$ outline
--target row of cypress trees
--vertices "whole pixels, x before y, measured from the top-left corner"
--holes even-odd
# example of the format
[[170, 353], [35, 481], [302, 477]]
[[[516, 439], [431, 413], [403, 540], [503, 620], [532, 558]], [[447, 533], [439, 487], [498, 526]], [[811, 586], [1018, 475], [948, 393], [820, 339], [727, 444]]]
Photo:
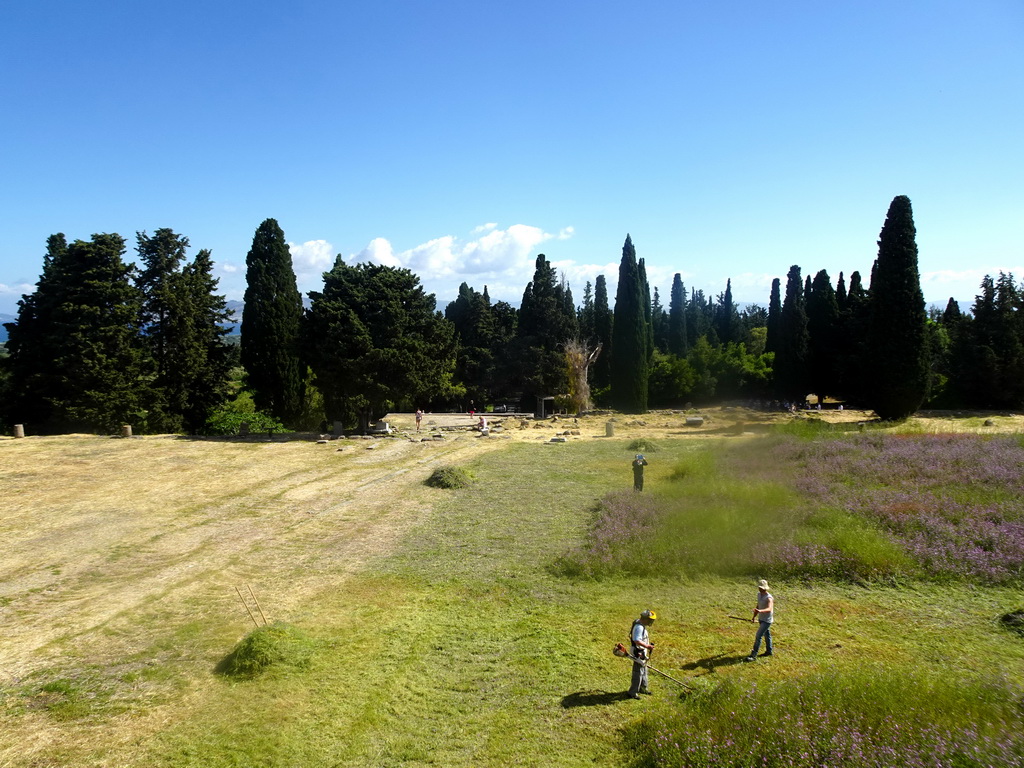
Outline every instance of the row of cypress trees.
[[[601, 403], [636, 413], [691, 397], [738, 396], [802, 400], [809, 392], [840, 397], [874, 409], [885, 418], [900, 418], [920, 406], [930, 386], [952, 402], [1002, 404], [1021, 402], [1024, 365], [1021, 296], [1010, 275], [984, 284], [972, 318], [950, 308], [932, 323], [926, 316], [918, 278], [916, 236], [909, 199], [900, 195], [890, 205], [868, 289], [854, 272], [848, 290], [842, 273], [835, 289], [824, 269], [803, 281], [799, 266], [790, 268], [783, 299], [780, 280], [774, 280], [768, 308], [734, 306], [730, 282], [716, 300], [686, 289], [676, 273], [666, 311], [628, 234], [622, 249], [614, 309], [602, 274], [587, 288], [577, 309], [568, 285], [542, 253], [518, 310], [464, 284], [442, 315], [412, 272], [375, 265], [347, 265], [339, 258], [304, 310], [283, 231], [273, 218], [259, 225], [248, 255], [240, 358], [256, 408], [292, 426], [309, 417], [310, 407], [327, 419], [363, 423], [392, 407], [477, 407], [518, 397], [531, 409], [533, 396], [565, 393], [573, 388], [564, 345], [575, 339], [585, 343], [584, 353], [601, 349], [589, 371], [589, 382]], [[152, 431], [197, 431], [225, 398], [233, 348], [224, 340], [227, 311], [217, 293], [208, 250], [187, 261], [188, 239], [162, 228], [152, 235], [137, 233], [138, 268], [123, 262], [124, 240], [113, 234], [67, 244], [61, 234], [50, 238], [37, 292], [22, 299], [17, 323], [10, 324], [8, 417], [60, 429], [111, 429], [126, 421]]]

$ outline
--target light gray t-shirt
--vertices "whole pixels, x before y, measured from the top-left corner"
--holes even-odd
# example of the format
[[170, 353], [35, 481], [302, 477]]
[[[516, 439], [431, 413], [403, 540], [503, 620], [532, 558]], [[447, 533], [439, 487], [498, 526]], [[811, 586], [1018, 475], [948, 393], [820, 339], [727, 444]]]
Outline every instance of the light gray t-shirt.
[[[769, 607], [769, 602], [773, 600], [772, 595], [768, 592], [762, 594], [758, 591], [757, 608], [762, 611]], [[766, 613], [759, 613], [758, 618], [759, 622], [773, 623], [773, 612]]]
[[647, 627], [638, 621], [632, 628], [631, 639], [634, 644], [638, 642], [649, 644], [649, 635]]

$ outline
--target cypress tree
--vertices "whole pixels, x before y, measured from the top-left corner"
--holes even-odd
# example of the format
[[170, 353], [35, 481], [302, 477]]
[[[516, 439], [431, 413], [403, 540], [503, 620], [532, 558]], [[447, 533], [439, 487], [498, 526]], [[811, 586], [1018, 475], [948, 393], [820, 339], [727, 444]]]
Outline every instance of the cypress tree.
[[241, 363], [245, 369], [256, 407], [289, 425], [299, 416], [303, 398], [303, 369], [299, 356], [299, 335], [303, 309], [289, 250], [282, 231], [275, 219], [266, 219], [257, 229], [247, 259], [246, 287], [241, 328]]
[[810, 299], [807, 306], [809, 379], [811, 390], [819, 396], [819, 402], [827, 395], [833, 395], [838, 392], [837, 369], [837, 355], [839, 312], [837, 299], [826, 270], [820, 270], [814, 277]]
[[734, 303], [731, 288], [731, 279], [728, 279], [725, 293], [720, 297], [716, 319], [715, 327], [720, 343], [724, 345], [738, 340], [740, 327], [738, 312]]
[[804, 301], [804, 287], [801, 280], [801, 271], [799, 266], [793, 265], [788, 273], [786, 295], [782, 305], [778, 346], [776, 350], [774, 367], [776, 391], [780, 398], [791, 400], [802, 403], [806, 397], [809, 385], [807, 375], [808, 338], [807, 319]]
[[651, 318], [652, 333], [654, 341], [654, 349], [664, 354], [668, 352], [668, 314], [662, 306], [658, 288], [655, 287], [652, 301]]
[[596, 338], [596, 333], [594, 321], [594, 305], [593, 288], [591, 282], [587, 281], [585, 286], [582, 304], [578, 314], [578, 321], [580, 332], [580, 337], [588, 344], [593, 344]]
[[668, 349], [671, 354], [681, 357], [685, 355], [688, 348], [686, 326], [686, 296], [685, 287], [682, 282], [680, 273], [675, 273], [670, 296], [669, 315]]
[[622, 251], [614, 313], [612, 350], [611, 395], [614, 406], [625, 413], [643, 413], [647, 411], [648, 384], [649, 376], [648, 352], [649, 334], [644, 306], [645, 296], [635, 252], [631, 237], [627, 235]]
[[604, 389], [610, 386], [611, 376], [612, 343], [614, 316], [609, 304], [606, 279], [603, 274], [597, 276], [595, 282], [594, 307], [594, 320], [596, 339], [601, 346], [602, 350], [593, 367], [593, 379], [595, 388]]
[[892, 201], [878, 241], [878, 256], [873, 266], [870, 290], [870, 322], [867, 341], [867, 403], [884, 421], [906, 418], [918, 409], [926, 396], [929, 378], [929, 366], [925, 308], [918, 270], [918, 255], [911, 203], [907, 196], [897, 196]]
[[776, 352], [779, 345], [779, 338], [781, 331], [781, 316], [782, 312], [780, 279], [775, 278], [772, 282], [768, 312], [767, 331], [765, 349], [766, 352]]
[[644, 259], [639, 259], [637, 263], [638, 278], [640, 282], [642, 295], [644, 320], [646, 332], [646, 347], [647, 351], [648, 371], [653, 359], [654, 343], [652, 303], [651, 291], [646, 272], [646, 268]]

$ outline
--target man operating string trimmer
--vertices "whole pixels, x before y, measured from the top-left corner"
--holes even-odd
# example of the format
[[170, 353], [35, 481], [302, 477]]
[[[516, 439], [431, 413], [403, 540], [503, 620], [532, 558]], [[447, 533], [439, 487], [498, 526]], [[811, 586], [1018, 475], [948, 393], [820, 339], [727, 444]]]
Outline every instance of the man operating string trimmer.
[[639, 693], [649, 694], [647, 666], [645, 662], [649, 657], [655, 645], [649, 641], [648, 629], [657, 618], [655, 612], [651, 610], [643, 610], [638, 619], [633, 622], [630, 635], [631, 643], [631, 655], [633, 659], [632, 675], [629, 696], [634, 699], [640, 699]]
[[639, 618], [633, 622], [630, 637], [631, 646], [628, 651], [622, 643], [617, 644], [613, 651], [616, 656], [630, 658], [633, 662], [631, 685], [628, 694], [631, 699], [639, 699], [639, 694], [651, 694], [648, 685], [648, 669], [688, 689], [693, 690], [686, 683], [650, 665], [648, 660], [655, 645], [650, 642], [647, 628], [652, 625], [657, 616], [653, 610], [646, 610], [641, 613]]

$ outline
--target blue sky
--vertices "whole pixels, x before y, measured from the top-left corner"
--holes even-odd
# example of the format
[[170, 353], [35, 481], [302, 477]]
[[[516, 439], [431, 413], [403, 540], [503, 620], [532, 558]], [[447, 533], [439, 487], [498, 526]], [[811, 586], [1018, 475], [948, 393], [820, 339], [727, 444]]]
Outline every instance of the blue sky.
[[8, 2], [0, 16], [0, 313], [11, 314], [38, 277], [48, 234], [87, 239], [93, 232], [120, 232], [134, 257], [134, 232], [168, 226], [214, 254], [222, 292], [233, 300], [243, 295], [245, 255], [260, 221], [276, 217], [291, 245], [301, 290], [316, 290], [335, 256], [408, 266], [444, 306], [462, 281], [517, 305], [540, 252], [562, 269], [579, 301], [586, 281], [604, 272], [613, 292], [622, 243], [628, 232], [666, 302], [673, 273], [680, 272], [686, 285], [717, 296], [731, 277], [735, 301], [767, 304], [770, 282], [798, 263], [806, 273], [869, 272], [888, 205], [900, 193], [913, 200], [925, 300], [943, 305], [950, 296], [970, 302], [984, 273], [1024, 273], [1024, 7], [1020, 0], [804, 2], [444, 2], [76, 1]]

